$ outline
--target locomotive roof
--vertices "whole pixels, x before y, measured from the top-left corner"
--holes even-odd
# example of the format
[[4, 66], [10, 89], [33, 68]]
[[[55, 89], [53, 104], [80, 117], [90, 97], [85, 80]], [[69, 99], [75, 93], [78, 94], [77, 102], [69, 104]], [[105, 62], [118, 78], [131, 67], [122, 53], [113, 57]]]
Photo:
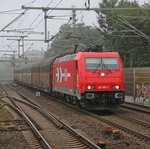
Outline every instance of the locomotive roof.
[[81, 57], [82, 56], [88, 56], [86, 57], [90, 56], [94, 56], [95, 58], [95, 56], [108, 57], [118, 57], [119, 56], [118, 52], [80, 52], [72, 54], [71, 54], [60, 57], [58, 57], [55, 61], [55, 63], [60, 62], [68, 61], [71, 60], [75, 60]]
[[78, 52], [77, 56], [85, 55], [86, 56], [90, 55], [90, 56], [94, 55], [93, 56], [99, 55], [97, 56], [105, 56], [103, 57], [107, 56], [111, 56], [109, 57], [114, 56], [118, 56], [119, 55], [118, 52]]

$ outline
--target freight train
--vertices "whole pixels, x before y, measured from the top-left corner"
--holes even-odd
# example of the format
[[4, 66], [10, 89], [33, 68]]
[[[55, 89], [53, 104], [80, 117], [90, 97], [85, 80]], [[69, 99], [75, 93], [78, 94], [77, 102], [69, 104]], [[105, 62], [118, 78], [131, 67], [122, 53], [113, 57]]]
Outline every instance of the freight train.
[[124, 90], [124, 74], [123, 70], [122, 61], [118, 53], [116, 52], [93, 52], [87, 51], [89, 52], [80, 52], [59, 56], [52, 57], [33, 64], [29, 64], [21, 67], [16, 68], [14, 71], [14, 80], [19, 83], [32, 87], [38, 90], [43, 91], [55, 96], [60, 97], [64, 99], [69, 103], [79, 105], [79, 106], [88, 110], [115, 110], [123, 102], [125, 97]]

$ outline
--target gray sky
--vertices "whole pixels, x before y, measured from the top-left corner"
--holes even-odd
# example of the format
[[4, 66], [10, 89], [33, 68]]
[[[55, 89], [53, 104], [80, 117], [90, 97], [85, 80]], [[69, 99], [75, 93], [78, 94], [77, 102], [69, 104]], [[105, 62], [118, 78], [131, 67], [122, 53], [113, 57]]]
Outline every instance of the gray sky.
[[[20, 14], [8, 14], [1, 13], [1, 12], [6, 11], [20, 9], [22, 5], [28, 6], [43, 7], [47, 6], [50, 3], [49, 7], [72, 7], [73, 5], [77, 7], [85, 7], [84, 3], [88, 0], [1, 0], [0, 9], [0, 29], [4, 27], [9, 23], [17, 16]], [[13, 23], [13, 24], [6, 28], [6, 30], [22, 29], [29, 28], [35, 30], [33, 31], [43, 32], [44, 30], [44, 13], [40, 14], [43, 11], [33, 10], [28, 10], [25, 15]], [[85, 12], [81, 11], [77, 11], [77, 23], [83, 21], [85, 24], [90, 25], [95, 24], [97, 23], [96, 18], [96, 13], [94, 12], [89, 11]], [[55, 35], [58, 31], [61, 25], [68, 22], [69, 16], [66, 16], [68, 17], [62, 18], [66, 20], [58, 20], [52, 19], [54, 20], [48, 20], [48, 29], [50, 32], [50, 36]], [[17, 41], [7, 40], [7, 38], [4, 38], [0, 37], [0, 50], [11, 50], [9, 47], [9, 44], [12, 49], [16, 50], [18, 42]], [[25, 45], [25, 50], [31, 47], [38, 50], [42, 48], [46, 49], [47, 44], [43, 42], [27, 42], [26, 40]], [[71, 15], [72, 11], [57, 11], [53, 10], [55, 11], [48, 11], [49, 15], [56, 15], [54, 16], [61, 15]], [[32, 38], [44, 39], [44, 35], [35, 35], [31, 34], [27, 38], [34, 39]], [[0, 32], [0, 35], [10, 35], [10, 36], [14, 35], [18, 35], [18, 36], [22, 35], [26, 35], [27, 34], [14, 33], [10, 33]], [[91, 7], [98, 7], [98, 2], [102, 1], [100, 0], [91, 0]], [[139, 4], [143, 4], [143, 2], [147, 2], [150, 0], [138, 0]], [[17, 10], [19, 11], [15, 11], [12, 13], [20, 13], [24, 11], [22, 10]], [[38, 16], [38, 18], [34, 23], [34, 21]]]

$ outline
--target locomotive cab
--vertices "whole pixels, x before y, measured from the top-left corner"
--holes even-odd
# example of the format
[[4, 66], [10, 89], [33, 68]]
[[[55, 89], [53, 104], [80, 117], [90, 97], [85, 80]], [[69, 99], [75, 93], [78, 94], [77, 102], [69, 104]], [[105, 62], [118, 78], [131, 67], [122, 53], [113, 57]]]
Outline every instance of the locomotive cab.
[[82, 58], [80, 59], [83, 59], [77, 62], [81, 63], [83, 64], [78, 64], [79, 66], [79, 71], [81, 79], [80, 81], [81, 93], [81, 102], [80, 102], [82, 107], [93, 110], [113, 110], [117, 108], [124, 100], [124, 80], [122, 63], [118, 53], [114, 52], [110, 52], [106, 53], [100, 52], [102, 53], [84, 53]]

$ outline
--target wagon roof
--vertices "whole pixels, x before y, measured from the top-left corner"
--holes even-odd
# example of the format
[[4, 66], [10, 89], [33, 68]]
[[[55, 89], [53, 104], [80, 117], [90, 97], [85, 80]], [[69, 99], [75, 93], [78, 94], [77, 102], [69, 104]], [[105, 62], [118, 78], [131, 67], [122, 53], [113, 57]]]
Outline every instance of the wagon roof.
[[51, 57], [47, 59], [45, 59], [41, 61], [40, 60], [39, 67], [48, 65], [54, 60], [56, 60], [54, 59], [58, 56], [53, 56], [55, 57]]

